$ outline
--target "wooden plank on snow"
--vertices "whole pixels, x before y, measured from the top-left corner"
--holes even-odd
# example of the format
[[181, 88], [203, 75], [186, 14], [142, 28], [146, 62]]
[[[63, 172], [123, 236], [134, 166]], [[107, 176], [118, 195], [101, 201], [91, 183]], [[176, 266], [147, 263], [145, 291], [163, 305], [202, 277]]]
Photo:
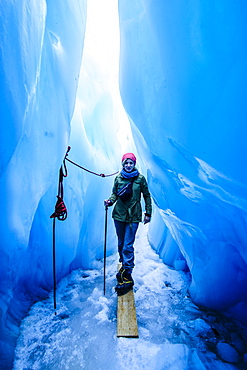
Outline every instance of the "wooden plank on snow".
[[118, 296], [118, 301], [117, 324], [117, 337], [122, 337], [137, 338], [139, 337], [138, 333], [138, 329], [136, 315], [136, 310], [133, 290], [130, 290], [129, 292], [121, 296]]

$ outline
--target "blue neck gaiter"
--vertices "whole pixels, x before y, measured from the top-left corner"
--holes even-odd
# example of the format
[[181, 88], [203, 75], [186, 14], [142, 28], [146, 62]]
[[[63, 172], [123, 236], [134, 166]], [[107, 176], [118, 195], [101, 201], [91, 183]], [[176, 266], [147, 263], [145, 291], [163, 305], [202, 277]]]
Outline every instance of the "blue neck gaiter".
[[135, 177], [137, 177], [139, 175], [139, 171], [135, 168], [134, 167], [133, 171], [129, 172], [125, 171], [125, 169], [123, 168], [120, 173], [121, 173], [122, 177], [129, 179]]

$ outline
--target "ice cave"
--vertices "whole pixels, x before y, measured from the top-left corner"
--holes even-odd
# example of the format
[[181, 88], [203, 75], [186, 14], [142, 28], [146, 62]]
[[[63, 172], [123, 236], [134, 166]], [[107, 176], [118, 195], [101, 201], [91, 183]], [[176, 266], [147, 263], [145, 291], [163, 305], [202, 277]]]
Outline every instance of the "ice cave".
[[[174, 324], [173, 329], [166, 327], [167, 316], [164, 288], [174, 287], [190, 301], [190, 307], [200, 307], [247, 327], [247, 172], [245, 168], [246, 157], [247, 111], [245, 90], [247, 83], [246, 13], [247, 3], [243, 0], [192, 1], [186, 0], [41, 0], [2, 0], [0, 4], [0, 77], [1, 156], [0, 177], [1, 184], [0, 333], [0, 369], [101, 369], [108, 370], [128, 367], [132, 369], [244, 369], [247, 361], [247, 348], [234, 347], [243, 361], [218, 362], [217, 358], [197, 352], [181, 341], [174, 344], [174, 333], [187, 332]], [[69, 159], [98, 174], [112, 174], [120, 169], [122, 153], [131, 151], [136, 153], [139, 167], [147, 178], [153, 202], [154, 212], [148, 229], [141, 226], [139, 241], [144, 233], [152, 249], [146, 253], [151, 263], [143, 262], [143, 268], [136, 271], [136, 297], [144, 306], [143, 295], [148, 302], [148, 292], [141, 293], [145, 273], [156, 286], [150, 289], [150, 299], [159, 301], [159, 311], [152, 310], [158, 321], [151, 325], [152, 304], [147, 310], [139, 341], [134, 342], [131, 353], [128, 342], [123, 340], [111, 345], [114, 314], [109, 309], [117, 299], [112, 292], [106, 299], [95, 285], [101, 278], [103, 251], [104, 212], [103, 201], [111, 192], [113, 178], [94, 175], [66, 162], [68, 176], [63, 180], [64, 198], [69, 217], [63, 222], [56, 222], [56, 276], [60, 297], [67, 297], [67, 286], [81, 283], [84, 288], [77, 288], [69, 294], [76, 301], [79, 289], [82, 296], [68, 315], [60, 316], [62, 326], [67, 316], [84, 314], [82, 321], [85, 326], [97, 318], [101, 325], [82, 346], [90, 351], [74, 363], [77, 339], [68, 334], [78, 326], [75, 321], [62, 333], [74, 346], [69, 362], [60, 362], [63, 355], [44, 336], [46, 326], [52, 322], [51, 294], [53, 289], [52, 242], [53, 233], [51, 216], [56, 201], [59, 173], [69, 145]], [[108, 267], [116, 251], [116, 237], [112, 223], [109, 219], [107, 246]], [[38, 322], [43, 336], [35, 357], [33, 353], [24, 361], [25, 351], [37, 342]], [[97, 358], [98, 340], [89, 348], [94, 338], [99, 338], [108, 355]], [[194, 331], [207, 331], [208, 327], [197, 317], [196, 325], [189, 320]], [[158, 325], [158, 336], [153, 344], [147, 333], [151, 326]], [[43, 349], [45, 345], [53, 352], [49, 362], [42, 362]], [[51, 338], [58, 331], [59, 319], [46, 337]], [[108, 284], [113, 284], [114, 270], [109, 268]], [[184, 274], [189, 289], [184, 289], [180, 274]], [[140, 354], [136, 362], [132, 362], [134, 350]], [[159, 259], [156, 275], [150, 273]], [[220, 343], [223, 352], [227, 343]], [[172, 330], [169, 341], [165, 335]], [[20, 348], [14, 352], [18, 341]]]

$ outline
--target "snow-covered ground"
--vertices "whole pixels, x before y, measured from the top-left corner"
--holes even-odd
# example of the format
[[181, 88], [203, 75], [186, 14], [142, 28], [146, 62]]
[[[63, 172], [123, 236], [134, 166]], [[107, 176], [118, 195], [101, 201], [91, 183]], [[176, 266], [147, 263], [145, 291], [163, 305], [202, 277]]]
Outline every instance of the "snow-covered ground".
[[114, 291], [117, 255], [107, 258], [107, 267], [106, 296], [103, 295], [103, 270], [75, 271], [59, 283], [57, 294], [57, 315], [54, 315], [52, 293], [49, 299], [34, 304], [21, 326], [21, 332], [15, 354], [14, 370], [32, 369], [61, 370], [94, 369], [101, 370], [130, 369], [180, 370], [191, 369], [246, 369], [247, 365], [244, 361], [245, 348], [243, 333], [234, 324], [211, 312], [201, 311], [191, 301], [187, 293], [189, 274], [171, 269], [165, 266], [149, 245], [147, 238], [147, 226], [140, 225], [135, 243], [136, 257], [136, 266], [133, 273], [135, 284], [135, 296], [139, 334], [139, 338], [116, 338], [116, 329], [117, 297]]

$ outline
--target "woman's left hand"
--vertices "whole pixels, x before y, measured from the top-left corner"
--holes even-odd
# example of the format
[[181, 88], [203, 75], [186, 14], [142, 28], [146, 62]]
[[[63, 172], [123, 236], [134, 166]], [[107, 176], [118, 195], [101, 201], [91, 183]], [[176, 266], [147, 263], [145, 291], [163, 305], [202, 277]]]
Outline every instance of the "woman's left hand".
[[144, 217], [144, 224], [149, 223], [151, 219], [151, 217], [146, 215]]

